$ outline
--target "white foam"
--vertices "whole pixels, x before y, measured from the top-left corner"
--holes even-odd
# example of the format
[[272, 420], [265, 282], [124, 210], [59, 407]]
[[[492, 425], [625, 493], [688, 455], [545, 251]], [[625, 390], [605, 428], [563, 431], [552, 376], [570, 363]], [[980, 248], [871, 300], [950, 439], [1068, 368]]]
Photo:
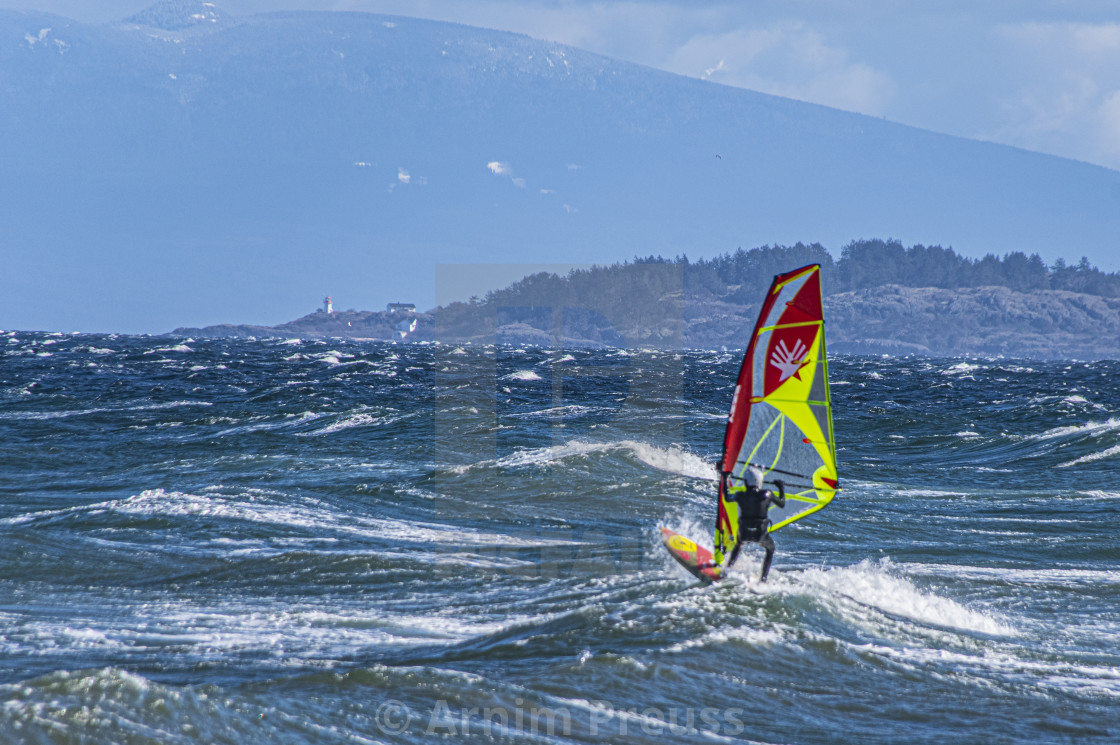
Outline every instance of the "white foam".
[[406, 417], [402, 415], [376, 415], [368, 413], [356, 413], [312, 432], [301, 433], [297, 436], [315, 436], [333, 433], [355, 427], [370, 426], [381, 426], [395, 422]]
[[383, 418], [364, 413], [351, 416], [341, 420], [319, 430], [314, 434], [328, 434], [354, 427], [365, 426], [379, 423]]
[[[266, 600], [247, 603], [234, 598], [200, 606], [188, 600], [153, 601], [149, 595], [117, 598], [116, 607], [121, 611], [106, 622], [92, 618], [89, 625], [77, 626], [64, 618], [40, 620], [28, 633], [0, 638], [0, 654], [73, 655], [76, 649], [110, 654], [122, 649], [131, 654], [144, 647], [157, 652], [170, 645], [176, 647], [175, 655], [212, 657], [250, 653], [270, 655], [278, 665], [304, 666], [311, 660], [333, 661], [376, 646], [428, 644], [434, 640], [455, 643], [547, 620], [547, 616], [509, 615], [497, 620], [456, 616], [446, 612], [427, 613], [399, 612], [379, 604], [337, 608], [313, 601], [296, 604]], [[139, 678], [136, 684], [146, 689], [147, 683]]]
[[892, 647], [874, 644], [852, 645], [856, 650], [894, 661], [912, 668], [927, 670], [932, 663], [953, 670], [954, 676], [972, 676], [987, 686], [995, 674], [1001, 679], [1014, 682], [1021, 689], [1062, 690], [1094, 695], [1120, 696], [1120, 675], [1113, 667], [1071, 664], [1067, 661], [1031, 660], [1008, 651], [987, 648], [982, 655], [963, 651], [908, 646]]
[[638, 459], [656, 469], [692, 478], [713, 481], [718, 481], [718, 472], [713, 464], [691, 452], [676, 447], [662, 448], [637, 441], [625, 441], [618, 445], [630, 449]]
[[505, 379], [525, 381], [539, 381], [543, 379], [539, 374], [531, 370], [519, 370], [505, 376]]
[[[1018, 632], [1013, 627], [989, 613], [970, 609], [951, 599], [920, 590], [907, 579], [896, 574], [889, 560], [874, 562], [865, 560], [853, 566], [831, 569], [807, 569], [799, 575], [788, 591], [797, 593], [801, 587], [809, 587], [826, 597], [847, 597], [862, 606], [868, 606], [884, 613], [939, 627], [1010, 637]], [[858, 623], [866, 623], [870, 621], [864, 609], [854, 609]]]
[[786, 640], [785, 635], [772, 628], [757, 628], [747, 626], [743, 627], [731, 628], [722, 627], [712, 630], [700, 637], [686, 640], [665, 648], [665, 652], [676, 653], [699, 647], [721, 647], [729, 642], [736, 642], [743, 643], [753, 646], [773, 646], [781, 643]]
[[1087, 496], [1099, 499], [1120, 499], [1120, 492], [1114, 492], [1099, 490], [1090, 490], [1083, 493]]
[[[898, 566], [908, 573], [959, 579], [967, 579], [987, 581], [997, 580], [1005, 583], [1030, 586], [1043, 585], [1068, 587], [1072, 585], [1081, 585], [1099, 588], [1104, 586], [1120, 584], [1120, 569], [1089, 569], [1044, 567], [1040, 568], [988, 567], [974, 567], [951, 564], [917, 564], [909, 563]], [[1113, 497], [1120, 497], [1119, 493]]]
[[1103, 451], [1083, 456], [1073, 460], [1059, 464], [1059, 466], [1064, 468], [1114, 457], [1120, 456], [1120, 444], [1109, 448]]
[[[388, 541], [415, 542], [464, 546], [507, 546], [536, 547], [581, 545], [579, 541], [559, 539], [524, 538], [449, 525], [360, 516], [331, 510], [315, 500], [303, 500], [302, 504], [291, 504], [285, 496], [251, 492], [243, 495], [196, 494], [155, 489], [127, 498], [56, 510], [43, 510], [0, 520], [0, 524], [15, 525], [33, 523], [42, 519], [78, 514], [118, 513], [149, 516], [178, 516], [203, 517], [311, 529]], [[424, 553], [413, 558], [417, 560], [432, 559]]]
[[1027, 436], [1027, 439], [1034, 439], [1043, 440], [1083, 434], [1098, 434], [1106, 432], [1120, 431], [1120, 419], [1110, 418], [1104, 422], [1088, 422], [1084, 424], [1059, 427], [1048, 430], [1042, 433]]
[[330, 364], [340, 364], [341, 360], [346, 359], [353, 359], [355, 355], [341, 352], [334, 350], [316, 354], [315, 358]]
[[963, 375], [981, 369], [981, 366], [977, 364], [971, 364], [963, 361], [949, 367], [942, 371], [942, 375]]
[[[517, 419], [532, 419], [542, 417], [552, 417], [559, 418], [580, 416], [593, 413], [602, 410], [598, 407], [596, 407], [574, 404], [546, 408], [541, 410], [515, 413], [507, 416], [508, 418]], [[477, 408], [471, 412], [477, 414]]]
[[965, 497], [972, 496], [967, 492], [951, 491], [924, 489], [898, 489], [896, 495], [904, 497]]
[[542, 465], [574, 457], [586, 457], [597, 453], [628, 452], [639, 460], [656, 469], [692, 478], [714, 481], [718, 480], [718, 473], [712, 464], [697, 455], [676, 447], [663, 448], [638, 441], [627, 440], [615, 443], [605, 443], [574, 440], [563, 444], [542, 448], [522, 450], [500, 459], [459, 466], [454, 469], [457, 473], [464, 473], [468, 470], [480, 467], [490, 467], [507, 468]]

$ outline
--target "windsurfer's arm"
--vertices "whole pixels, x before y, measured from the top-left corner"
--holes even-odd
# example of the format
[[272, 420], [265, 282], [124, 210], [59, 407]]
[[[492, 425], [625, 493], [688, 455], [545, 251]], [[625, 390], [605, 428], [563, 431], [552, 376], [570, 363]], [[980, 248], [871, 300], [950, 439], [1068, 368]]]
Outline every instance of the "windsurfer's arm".
[[772, 495], [772, 501], [780, 508], [784, 508], [786, 503], [785, 492], [785, 482], [779, 479], [774, 481], [774, 483], [778, 488], [778, 495]]

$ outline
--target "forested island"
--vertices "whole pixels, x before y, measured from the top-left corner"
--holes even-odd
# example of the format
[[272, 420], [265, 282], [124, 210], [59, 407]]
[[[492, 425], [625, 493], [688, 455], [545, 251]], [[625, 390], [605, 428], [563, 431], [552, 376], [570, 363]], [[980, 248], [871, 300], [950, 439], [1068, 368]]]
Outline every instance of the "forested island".
[[821, 263], [830, 349], [836, 352], [941, 355], [1002, 355], [1012, 357], [1093, 359], [1120, 356], [1120, 273], [1105, 273], [1083, 259], [1075, 265], [1060, 260], [1048, 266], [1039, 256], [1015, 252], [973, 260], [941, 246], [903, 246], [898, 240], [856, 240], [843, 247], [837, 260], [822, 245], [764, 246], [691, 262], [686, 255], [669, 258], [650, 255], [619, 264], [574, 270], [564, 276], [546, 273], [530, 275], [504, 289], [414, 315], [406, 323], [399, 314], [370, 312], [316, 313], [278, 327], [226, 326], [175, 330], [176, 335], [258, 336], [278, 335], [532, 344], [554, 347], [604, 346], [670, 348], [742, 348], [757, 316], [759, 304], [773, 276], [805, 264]]

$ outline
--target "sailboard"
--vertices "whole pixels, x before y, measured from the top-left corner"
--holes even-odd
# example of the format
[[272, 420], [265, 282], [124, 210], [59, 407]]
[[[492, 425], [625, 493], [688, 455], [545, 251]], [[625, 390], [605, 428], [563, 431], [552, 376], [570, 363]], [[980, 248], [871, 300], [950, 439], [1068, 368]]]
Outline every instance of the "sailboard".
[[819, 265], [811, 265], [774, 277], [748, 344], [735, 386], [724, 438], [717, 512], [711, 557], [690, 567], [688, 548], [663, 528], [663, 542], [674, 557], [701, 580], [714, 581], [723, 577], [723, 563], [740, 541], [738, 504], [728, 499], [729, 492], [743, 487], [750, 466], [760, 470], [768, 488], [779, 480], [785, 483], [786, 507], [770, 509], [771, 534], [828, 506], [839, 489], [835, 450]]
[[717, 566], [709, 566], [713, 557], [710, 551], [687, 538], [667, 528], [661, 527], [662, 541], [672, 556], [687, 570], [699, 578], [709, 582], [719, 580], [721, 576], [721, 568]]

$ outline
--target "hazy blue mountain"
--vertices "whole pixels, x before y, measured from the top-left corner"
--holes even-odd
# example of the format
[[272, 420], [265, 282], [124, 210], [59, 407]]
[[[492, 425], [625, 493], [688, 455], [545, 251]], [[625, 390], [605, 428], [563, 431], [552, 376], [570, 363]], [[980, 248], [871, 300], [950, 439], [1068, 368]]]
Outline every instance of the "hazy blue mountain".
[[0, 251], [3, 261], [0, 325], [19, 328], [44, 317], [52, 328], [151, 331], [232, 321], [273, 324], [295, 317], [331, 293], [339, 307], [381, 307], [389, 300], [413, 301], [423, 309], [446, 300], [433, 290], [433, 265], [444, 262], [614, 262], [639, 253], [706, 255], [772, 242], [818, 241], [835, 250], [851, 239], [878, 235], [950, 246], [967, 255], [1016, 250], [1089, 259], [1112, 270], [1120, 229], [1120, 173], [1076, 162], [922, 131], [876, 119], [672, 75], [514, 34], [404, 18], [350, 13], [283, 13], [234, 18], [210, 3], [164, 2], [115, 26], [89, 26], [51, 15], [0, 11]]

